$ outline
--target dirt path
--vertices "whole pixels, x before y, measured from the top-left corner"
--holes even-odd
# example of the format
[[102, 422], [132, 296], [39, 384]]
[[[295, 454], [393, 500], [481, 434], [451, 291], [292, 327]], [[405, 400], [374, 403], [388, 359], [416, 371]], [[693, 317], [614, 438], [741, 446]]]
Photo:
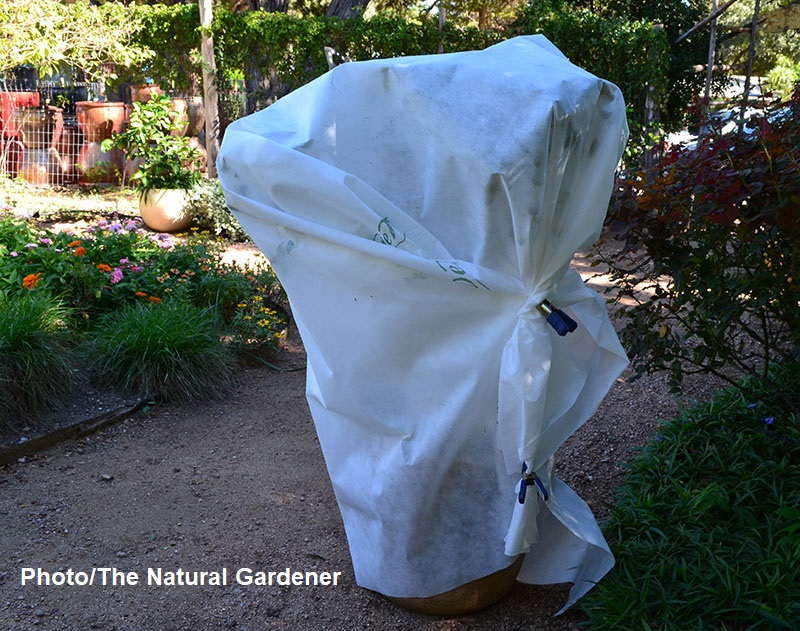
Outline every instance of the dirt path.
[[[457, 619], [431, 618], [406, 611], [355, 585], [344, 531], [304, 396], [304, 356], [299, 344], [283, 354], [281, 364], [288, 372], [253, 367], [240, 371], [235, 388], [226, 400], [188, 407], [162, 405], [137, 414], [103, 432], [53, 448], [0, 469], [0, 522], [3, 526], [0, 547], [0, 628], [27, 629], [410, 629], [577, 629], [581, 616], [575, 611], [553, 620], [564, 599], [566, 588], [516, 585], [509, 597], [482, 613]], [[618, 382], [594, 418], [561, 449], [561, 475], [601, 514], [605, 513], [620, 472], [617, 462], [631, 446], [642, 444], [654, 427], [654, 420], [671, 414], [675, 407], [661, 382], [641, 380], [633, 384]], [[50, 586], [20, 585], [22, 568], [42, 568], [50, 572], [91, 572], [92, 568], [112, 568], [140, 575], [138, 585]], [[238, 568], [266, 571], [340, 572], [336, 586], [243, 586], [233, 579]], [[146, 586], [147, 568], [228, 572], [227, 586]], [[106, 582], [116, 580], [107, 569]]]
[[[573, 611], [554, 619], [566, 596], [567, 586], [540, 587], [517, 584], [505, 599], [482, 613], [460, 618], [432, 618], [406, 611], [355, 584], [344, 530], [305, 399], [305, 356], [295, 332], [277, 361], [282, 373], [261, 366], [242, 369], [232, 392], [224, 400], [192, 406], [162, 405], [137, 413], [102, 432], [56, 446], [0, 468], [0, 629], [108, 630], [305, 629], [563, 630], [580, 628], [581, 614]], [[673, 416], [677, 408], [662, 378], [649, 378], [630, 383], [623, 378], [615, 385], [593, 418], [558, 451], [559, 475], [585, 499], [599, 517], [606, 514], [621, 473], [619, 463], [657, 431], [658, 420]], [[279, 573], [286, 570], [336, 575], [337, 586], [239, 585], [234, 578], [240, 568]], [[163, 572], [206, 571], [211, 583], [226, 570], [227, 585], [185, 586], [147, 586], [148, 568], [161, 568]], [[79, 583], [95, 569], [93, 586], [36, 586], [36, 578], [21, 586], [22, 568], [74, 574]], [[710, 386], [699, 382], [690, 396], [704, 398]], [[130, 579], [133, 571], [140, 577], [137, 585], [119, 584]]]

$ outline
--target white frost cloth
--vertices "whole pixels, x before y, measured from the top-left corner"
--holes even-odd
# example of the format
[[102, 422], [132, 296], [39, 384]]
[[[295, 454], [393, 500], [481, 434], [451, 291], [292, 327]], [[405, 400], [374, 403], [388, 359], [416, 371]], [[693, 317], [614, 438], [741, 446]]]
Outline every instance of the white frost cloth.
[[[574, 66], [543, 36], [515, 38], [482, 51], [343, 64], [263, 110], [228, 126], [217, 162], [228, 205], [271, 262], [288, 295], [308, 356], [307, 396], [346, 529], [358, 584], [389, 596], [426, 598], [507, 567], [518, 553], [528, 553], [519, 580], [536, 583], [573, 582], [569, 607], [611, 568], [614, 560], [587, 505], [553, 474], [553, 455], [566, 438], [588, 419], [627, 362], [601, 300], [568, 266], [575, 251], [597, 240], [627, 132], [624, 102], [617, 87]], [[536, 308], [545, 298], [572, 316], [580, 328], [560, 338]], [[530, 485], [523, 505], [517, 497], [523, 461], [539, 478], [549, 497], [545, 502]]]

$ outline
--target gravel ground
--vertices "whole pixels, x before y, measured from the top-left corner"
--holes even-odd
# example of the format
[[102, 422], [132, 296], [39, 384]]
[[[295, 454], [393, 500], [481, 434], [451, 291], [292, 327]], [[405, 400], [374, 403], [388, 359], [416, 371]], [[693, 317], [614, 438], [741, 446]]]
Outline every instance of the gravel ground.
[[[0, 628], [85, 630], [256, 629], [578, 629], [582, 618], [577, 610], [553, 618], [565, 600], [568, 586], [530, 586], [517, 583], [508, 596], [485, 611], [458, 618], [430, 617], [404, 610], [355, 584], [342, 523], [322, 457], [304, 395], [305, 356], [295, 333], [277, 360], [281, 372], [254, 366], [242, 370], [230, 395], [223, 400], [191, 406], [161, 405], [139, 412], [98, 433], [67, 442], [0, 468]], [[647, 377], [631, 383], [623, 374], [594, 416], [558, 451], [559, 475], [586, 500], [599, 517], [606, 515], [621, 475], [620, 462], [657, 432], [658, 420], [672, 417], [678, 408], [661, 377]], [[339, 573], [336, 586], [242, 586], [232, 579], [239, 567], [260, 571], [295, 570]], [[147, 569], [228, 571], [227, 586], [146, 586]], [[87, 572], [96, 568], [94, 586], [21, 586], [22, 568], [40, 568], [52, 572]], [[711, 385], [697, 382], [688, 396], [703, 399]], [[127, 584], [130, 572], [138, 572], [140, 584]]]

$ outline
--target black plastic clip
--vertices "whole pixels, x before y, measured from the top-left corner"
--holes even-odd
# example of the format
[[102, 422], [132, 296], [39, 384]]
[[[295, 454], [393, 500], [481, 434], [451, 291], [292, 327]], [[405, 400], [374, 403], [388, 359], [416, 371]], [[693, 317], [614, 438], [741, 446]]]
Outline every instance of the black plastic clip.
[[534, 472], [527, 474], [527, 464], [523, 462], [521, 471], [522, 481], [519, 492], [518, 498], [519, 504], [524, 504], [526, 496], [527, 487], [532, 485], [536, 486], [537, 490], [544, 501], [548, 501], [549, 495], [544, 485]]
[[555, 308], [549, 301], [546, 300], [537, 306], [538, 309], [546, 318], [547, 323], [555, 329], [559, 336], [563, 336], [575, 331], [578, 327], [577, 322], [567, 315], [563, 310]]

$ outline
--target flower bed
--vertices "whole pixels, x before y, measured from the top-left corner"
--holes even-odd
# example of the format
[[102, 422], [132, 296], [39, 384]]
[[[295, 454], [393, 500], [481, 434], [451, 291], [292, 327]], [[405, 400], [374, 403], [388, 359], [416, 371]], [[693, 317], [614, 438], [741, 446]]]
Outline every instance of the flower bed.
[[[43, 352], [66, 369], [57, 389], [65, 390], [85, 378], [137, 396], [158, 399], [188, 400], [221, 393], [233, 366], [231, 358], [237, 352], [254, 352], [275, 347], [287, 324], [286, 304], [279, 283], [267, 264], [242, 268], [222, 262], [225, 242], [197, 229], [181, 235], [166, 235], [145, 230], [140, 220], [113, 214], [92, 220], [80, 227], [49, 230], [8, 213], [0, 216], [0, 350], [8, 357], [12, 342], [19, 352], [0, 366], [0, 424], [10, 426], [23, 416], [51, 406], [58, 397], [46, 362], [38, 369], [29, 359]], [[27, 314], [21, 328], [20, 308]], [[117, 360], [108, 362], [112, 349]], [[31, 394], [20, 399], [19, 390]]]

